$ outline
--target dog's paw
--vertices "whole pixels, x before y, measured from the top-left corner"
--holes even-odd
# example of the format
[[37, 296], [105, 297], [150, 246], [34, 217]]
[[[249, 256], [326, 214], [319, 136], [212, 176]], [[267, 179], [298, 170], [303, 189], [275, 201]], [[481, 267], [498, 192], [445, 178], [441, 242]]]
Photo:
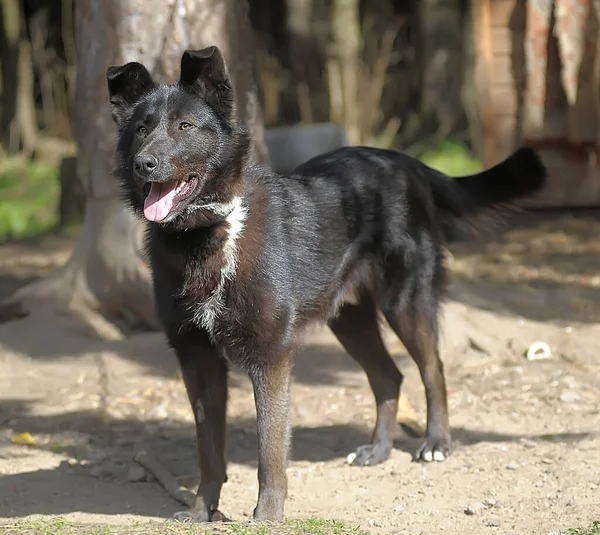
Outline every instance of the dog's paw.
[[451, 451], [450, 440], [437, 438], [428, 438], [419, 448], [416, 453], [416, 460], [428, 462], [436, 461], [440, 462], [445, 460], [450, 455]]
[[348, 455], [347, 460], [350, 465], [357, 466], [371, 466], [379, 464], [387, 460], [391, 453], [391, 445], [389, 446], [379, 444], [369, 445], [371, 444], [359, 446], [356, 451]]
[[168, 520], [168, 522], [194, 523], [208, 522], [209, 518], [208, 515], [195, 515], [188, 511], [178, 511], [171, 516]]
[[181, 511], [174, 514], [169, 520], [175, 522], [193, 523], [216, 522], [231, 522], [223, 513], [216, 509], [211, 515], [205, 512]]
[[280, 522], [284, 520], [284, 508], [287, 492], [285, 487], [266, 489], [259, 493], [258, 501], [253, 513], [253, 517], [255, 521], [263, 522], [267, 521], [272, 522]]

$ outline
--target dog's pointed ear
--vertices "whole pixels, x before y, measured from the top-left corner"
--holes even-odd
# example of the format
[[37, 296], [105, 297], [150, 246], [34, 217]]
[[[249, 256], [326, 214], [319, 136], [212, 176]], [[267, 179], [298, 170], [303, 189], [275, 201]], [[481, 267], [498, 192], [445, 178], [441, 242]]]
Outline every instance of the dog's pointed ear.
[[234, 94], [224, 58], [219, 48], [214, 45], [200, 50], [188, 50], [184, 52], [181, 61], [181, 70], [179, 85], [190, 88], [206, 99], [213, 108], [229, 119], [235, 112]]
[[106, 74], [108, 86], [109, 97], [113, 119], [119, 129], [123, 128], [129, 119], [137, 102], [146, 94], [153, 90], [156, 86], [149, 72], [142, 64], [135, 62], [131, 62], [121, 66], [113, 66], [108, 68]]

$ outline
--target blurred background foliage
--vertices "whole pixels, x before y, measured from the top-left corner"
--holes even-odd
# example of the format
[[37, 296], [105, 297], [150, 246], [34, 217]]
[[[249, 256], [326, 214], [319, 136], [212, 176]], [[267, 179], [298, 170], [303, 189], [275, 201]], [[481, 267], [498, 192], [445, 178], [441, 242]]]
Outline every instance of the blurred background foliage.
[[[470, 140], [468, 98], [472, 69], [469, 1], [460, 0], [250, 0], [250, 18], [256, 34], [255, 71], [265, 127], [331, 122], [345, 127], [350, 143], [396, 148], [416, 156], [435, 168], [454, 175], [473, 173], [483, 167]], [[81, 221], [86, 200], [76, 175], [76, 146], [72, 138], [71, 121], [77, 60], [73, 34], [73, 0], [2, 0], [0, 49], [0, 241], [71, 229]]]

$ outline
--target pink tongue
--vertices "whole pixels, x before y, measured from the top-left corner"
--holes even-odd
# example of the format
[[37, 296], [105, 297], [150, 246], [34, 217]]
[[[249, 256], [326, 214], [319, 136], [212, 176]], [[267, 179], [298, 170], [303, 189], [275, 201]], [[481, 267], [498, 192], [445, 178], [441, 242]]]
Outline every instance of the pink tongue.
[[168, 215], [173, 207], [175, 194], [177, 189], [177, 182], [173, 181], [168, 183], [159, 183], [153, 182], [149, 193], [145, 200], [144, 207], [144, 214], [147, 220], [152, 221], [159, 222], [165, 219]]

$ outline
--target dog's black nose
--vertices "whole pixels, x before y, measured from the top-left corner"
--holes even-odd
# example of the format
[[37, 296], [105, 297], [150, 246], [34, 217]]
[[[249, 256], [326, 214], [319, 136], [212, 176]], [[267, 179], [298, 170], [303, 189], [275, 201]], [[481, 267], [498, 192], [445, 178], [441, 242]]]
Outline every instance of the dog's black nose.
[[142, 176], [146, 177], [150, 175], [155, 169], [158, 165], [158, 160], [155, 156], [148, 154], [142, 154], [136, 156], [134, 160], [134, 168], [136, 172]]

